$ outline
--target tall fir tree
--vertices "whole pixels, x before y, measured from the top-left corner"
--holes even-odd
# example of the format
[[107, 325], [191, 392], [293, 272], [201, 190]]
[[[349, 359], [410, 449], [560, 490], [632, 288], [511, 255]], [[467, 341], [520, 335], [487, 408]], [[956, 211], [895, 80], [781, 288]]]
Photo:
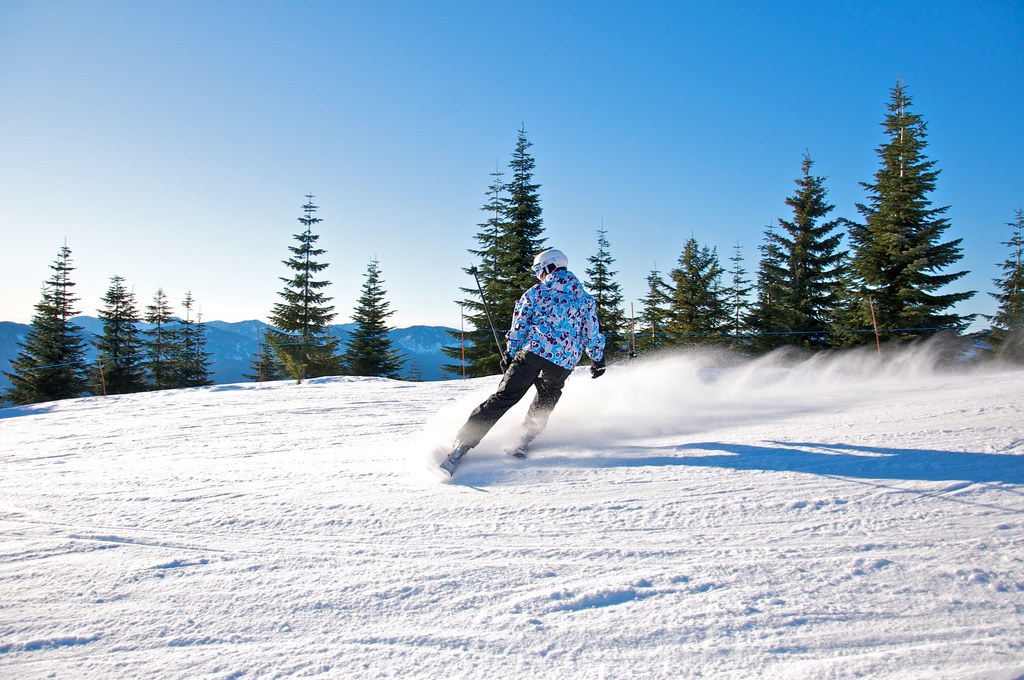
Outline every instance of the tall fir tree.
[[840, 228], [845, 222], [839, 219], [822, 222], [835, 207], [828, 203], [824, 177], [811, 175], [812, 159], [805, 153], [802, 163], [802, 175], [796, 180], [797, 192], [784, 202], [793, 209], [793, 220], [778, 219], [780, 231], [770, 230], [764, 237], [771, 242], [770, 251], [779, 255], [774, 273], [775, 295], [774, 306], [766, 324], [766, 330], [779, 335], [775, 340], [780, 343], [813, 348], [825, 348], [832, 345], [830, 337], [839, 307], [838, 287], [842, 278], [843, 253], [839, 248], [843, 235]]
[[607, 232], [603, 227], [598, 230], [598, 252], [587, 259], [590, 266], [586, 270], [588, 292], [594, 297], [600, 326], [606, 338], [605, 353], [607, 357], [614, 358], [629, 352], [629, 342], [627, 324], [623, 306], [621, 287], [614, 277], [618, 272], [611, 269], [615, 261], [609, 252], [610, 245], [607, 239]]
[[534, 258], [544, 244], [542, 211], [539, 193], [540, 185], [535, 183], [533, 176], [536, 163], [529, 151], [533, 144], [527, 140], [525, 126], [519, 130], [516, 147], [510, 163], [512, 178], [508, 185], [509, 198], [507, 216], [507, 228], [499, 238], [498, 267], [497, 278], [506, 285], [507, 292], [499, 298], [496, 308], [497, 321], [509, 322], [516, 302], [522, 293], [537, 282], [531, 267]]
[[508, 194], [508, 186], [503, 180], [505, 173], [498, 168], [491, 175], [492, 181], [487, 190], [487, 203], [480, 209], [488, 215], [488, 220], [478, 225], [480, 230], [475, 237], [479, 247], [468, 251], [479, 259], [479, 269], [484, 272], [486, 276], [491, 277], [498, 269], [499, 238], [508, 231], [508, 217], [510, 200]]
[[407, 380], [411, 382], [422, 382], [424, 381], [421, 367], [417, 359], [413, 358], [409, 367], [409, 372]]
[[730, 285], [727, 289], [730, 307], [730, 317], [729, 332], [732, 338], [733, 347], [746, 346], [751, 344], [744, 339], [749, 313], [749, 303], [747, 298], [753, 288], [747, 278], [747, 273], [743, 265], [742, 246], [738, 242], [734, 246], [734, 253], [730, 260], [732, 266], [729, 271], [730, 279]]
[[312, 231], [314, 226], [323, 220], [313, 215], [319, 207], [313, 204], [313, 194], [306, 194], [307, 201], [302, 207], [304, 215], [298, 219], [305, 229], [293, 237], [299, 245], [288, 247], [293, 256], [283, 262], [294, 274], [290, 277], [279, 277], [286, 287], [279, 293], [284, 302], [276, 303], [269, 318], [274, 327], [268, 331], [267, 339], [279, 361], [298, 383], [307, 378], [341, 374], [343, 370], [338, 350], [339, 340], [330, 332], [329, 325], [335, 316], [334, 307], [328, 304], [332, 300], [321, 291], [331, 283], [315, 277], [330, 265], [316, 260], [327, 251], [315, 246], [320, 236]]
[[642, 301], [642, 309], [639, 317], [640, 329], [636, 339], [637, 352], [647, 353], [669, 345], [669, 340], [666, 334], [668, 319], [668, 308], [671, 298], [671, 289], [664, 281], [659, 270], [655, 267], [647, 277], [647, 292]]
[[1007, 224], [1011, 229], [1011, 238], [1002, 244], [1009, 247], [1009, 256], [999, 265], [1003, 275], [993, 280], [998, 291], [991, 294], [999, 304], [995, 314], [987, 317], [992, 325], [992, 338], [1001, 357], [1018, 362], [1024, 362], [1024, 262], [1022, 262], [1022, 245], [1024, 245], [1024, 209], [1017, 209], [1015, 221]]
[[[465, 357], [467, 378], [498, 373], [500, 356], [493, 340], [495, 331], [500, 337], [507, 331], [516, 302], [523, 293], [536, 282], [531, 269], [533, 258], [542, 249], [544, 242], [542, 212], [539, 194], [540, 185], [533, 181], [535, 161], [529, 151], [532, 144], [527, 140], [525, 128], [521, 128], [510, 164], [511, 180], [503, 185], [496, 181], [487, 189], [488, 203], [481, 209], [491, 215], [475, 238], [481, 247], [469, 250], [479, 261], [477, 272], [482, 290], [491, 311], [495, 327], [493, 331], [474, 281], [472, 285], [461, 289], [468, 297], [461, 302], [465, 318], [473, 327], [467, 334]], [[462, 359], [462, 347], [451, 347], [444, 350], [451, 359]], [[443, 366], [449, 373], [462, 374], [462, 363]], [[470, 274], [473, 269], [467, 268], [465, 273]]]
[[102, 322], [102, 334], [96, 343], [98, 358], [102, 366], [101, 375], [94, 380], [93, 388], [96, 393], [108, 395], [138, 392], [147, 388], [145, 343], [138, 326], [140, 319], [134, 293], [125, 286], [125, 280], [119, 276], [113, 276], [111, 284], [102, 300], [104, 307], [97, 312]]
[[71, 320], [76, 314], [75, 305], [78, 300], [72, 290], [75, 285], [69, 276], [72, 271], [70, 249], [65, 245], [59, 250], [57, 258], [51, 266], [52, 274], [43, 285], [41, 301], [36, 305], [29, 332], [19, 345], [20, 351], [11, 364], [12, 372], [4, 372], [12, 384], [5, 397], [14, 404], [26, 404], [78, 397], [88, 392], [89, 384], [87, 375], [88, 367], [85, 360], [85, 344], [81, 337], [83, 329]]
[[264, 328], [258, 331], [257, 344], [258, 348], [250, 363], [249, 372], [243, 375], [246, 379], [257, 382], [284, 380], [290, 377], [285, 367], [279, 360], [269, 339], [269, 335], [274, 331], [269, 328]]
[[870, 328], [872, 323], [869, 300], [873, 300], [878, 327], [884, 339], [908, 340], [942, 329], [963, 330], [972, 318], [949, 311], [952, 306], [973, 296], [974, 292], [939, 292], [965, 275], [966, 271], [943, 273], [962, 258], [960, 240], [941, 241], [950, 224], [945, 215], [949, 206], [934, 208], [929, 196], [934, 190], [939, 172], [926, 156], [927, 128], [922, 116], [910, 112], [912, 100], [901, 80], [892, 90], [883, 127], [888, 140], [877, 149], [880, 165], [872, 183], [861, 183], [869, 194], [867, 203], [856, 205], [865, 223], [848, 225], [852, 255], [850, 263], [857, 303], [849, 322], [861, 328]]
[[785, 287], [786, 259], [781, 246], [782, 237], [778, 233], [774, 222], [765, 227], [763, 243], [759, 246], [760, 257], [756, 281], [756, 297], [747, 321], [748, 328], [752, 334], [752, 345], [759, 350], [771, 350], [786, 343]]
[[728, 298], [721, 284], [722, 271], [716, 249], [700, 245], [696, 238], [691, 237], [687, 242], [675, 268], [670, 271], [671, 290], [667, 321], [667, 333], [673, 345], [700, 345], [721, 344], [727, 341], [730, 319]]
[[206, 340], [205, 326], [202, 321], [201, 314], [196, 307], [190, 290], [182, 304], [186, 315], [180, 320], [176, 335], [176, 345], [173, 357], [174, 387], [198, 387], [212, 384], [210, 373], [211, 354], [205, 350]]
[[[468, 321], [471, 327], [467, 332], [452, 333], [452, 337], [459, 341], [459, 346], [442, 348], [443, 354], [459, 362], [442, 366], [443, 370], [454, 375], [462, 375], [464, 368], [467, 377], [475, 377], [492, 373], [490, 367], [492, 356], [495, 352], [491, 326], [474, 281], [472, 286], [462, 287], [461, 292], [469, 297], [460, 302], [463, 316], [463, 325]], [[487, 201], [481, 209], [489, 217], [485, 222], [478, 224], [479, 230], [475, 237], [479, 247], [468, 250], [480, 264], [475, 268], [481, 282], [496, 282], [500, 239], [508, 229], [509, 198], [503, 172], [497, 170], [490, 175], [493, 179], [486, 192]], [[498, 287], [492, 283], [487, 289], [492, 292]], [[473, 270], [466, 269], [467, 274]]]
[[391, 329], [387, 324], [387, 320], [394, 312], [387, 301], [378, 261], [374, 259], [369, 263], [360, 297], [352, 317], [356, 326], [349, 337], [347, 348], [343, 355], [346, 371], [349, 375], [381, 377], [395, 379], [399, 377], [398, 373], [404, 363], [404, 359], [394, 348], [388, 334]]
[[173, 315], [173, 311], [162, 288], [157, 291], [151, 304], [146, 307], [145, 321], [150, 327], [144, 331], [147, 358], [146, 365], [149, 386], [155, 390], [169, 389], [177, 386], [174, 379], [174, 353], [177, 348], [177, 323]]

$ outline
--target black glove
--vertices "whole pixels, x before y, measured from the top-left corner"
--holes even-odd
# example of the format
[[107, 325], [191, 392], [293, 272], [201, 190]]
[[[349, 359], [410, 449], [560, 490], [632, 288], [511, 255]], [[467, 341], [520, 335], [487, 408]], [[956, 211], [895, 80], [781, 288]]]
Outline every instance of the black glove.
[[591, 363], [590, 371], [592, 375], [592, 378], [596, 379], [604, 374], [606, 369], [606, 363], [602, 360]]
[[506, 372], [511, 364], [511, 360], [510, 357], [504, 356], [499, 362], [499, 367], [503, 375]]

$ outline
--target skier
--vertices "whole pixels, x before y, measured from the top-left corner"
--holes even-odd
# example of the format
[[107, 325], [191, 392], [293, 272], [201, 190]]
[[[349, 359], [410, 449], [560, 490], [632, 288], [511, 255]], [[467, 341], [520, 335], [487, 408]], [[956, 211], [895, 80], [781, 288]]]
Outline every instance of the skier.
[[500, 362], [503, 378], [496, 392], [474, 410], [458, 433], [451, 452], [439, 466], [452, 475], [467, 450], [475, 447], [496, 422], [535, 385], [537, 392], [525, 419], [520, 440], [509, 452], [516, 457], [524, 457], [527, 446], [544, 428], [551, 412], [560, 398], [563, 385], [585, 351], [592, 360], [591, 373], [595, 379], [605, 372], [604, 352], [605, 338], [600, 331], [595, 302], [574, 274], [567, 269], [568, 259], [560, 250], [548, 249], [535, 256], [532, 269], [539, 281], [522, 295], [515, 306], [511, 327], [507, 334], [507, 354]]

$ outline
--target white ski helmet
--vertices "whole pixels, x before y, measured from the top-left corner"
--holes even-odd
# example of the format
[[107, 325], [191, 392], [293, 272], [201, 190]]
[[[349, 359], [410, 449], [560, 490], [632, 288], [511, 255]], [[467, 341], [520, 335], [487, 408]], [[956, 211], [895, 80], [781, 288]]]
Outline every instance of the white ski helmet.
[[567, 268], [568, 264], [568, 259], [562, 251], [555, 249], [548, 249], [537, 254], [534, 259], [532, 268], [536, 276], [540, 278], [546, 274], [561, 268]]

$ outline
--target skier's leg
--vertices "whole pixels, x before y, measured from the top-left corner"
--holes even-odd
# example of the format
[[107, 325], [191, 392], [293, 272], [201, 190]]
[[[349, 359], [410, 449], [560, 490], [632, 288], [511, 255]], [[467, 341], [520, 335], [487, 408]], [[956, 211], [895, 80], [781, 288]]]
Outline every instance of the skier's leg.
[[514, 357], [512, 362], [496, 392], [474, 410], [456, 436], [457, 445], [474, 448], [499, 419], [513, 406], [518, 403], [537, 379], [541, 367], [528, 359], [531, 357], [540, 358], [526, 352], [522, 352]]
[[528, 411], [523, 424], [523, 431], [519, 446], [524, 448], [544, 430], [550, 415], [560, 398], [565, 383], [571, 371], [535, 355], [531, 355], [533, 364], [539, 369], [535, 382], [537, 393]]

